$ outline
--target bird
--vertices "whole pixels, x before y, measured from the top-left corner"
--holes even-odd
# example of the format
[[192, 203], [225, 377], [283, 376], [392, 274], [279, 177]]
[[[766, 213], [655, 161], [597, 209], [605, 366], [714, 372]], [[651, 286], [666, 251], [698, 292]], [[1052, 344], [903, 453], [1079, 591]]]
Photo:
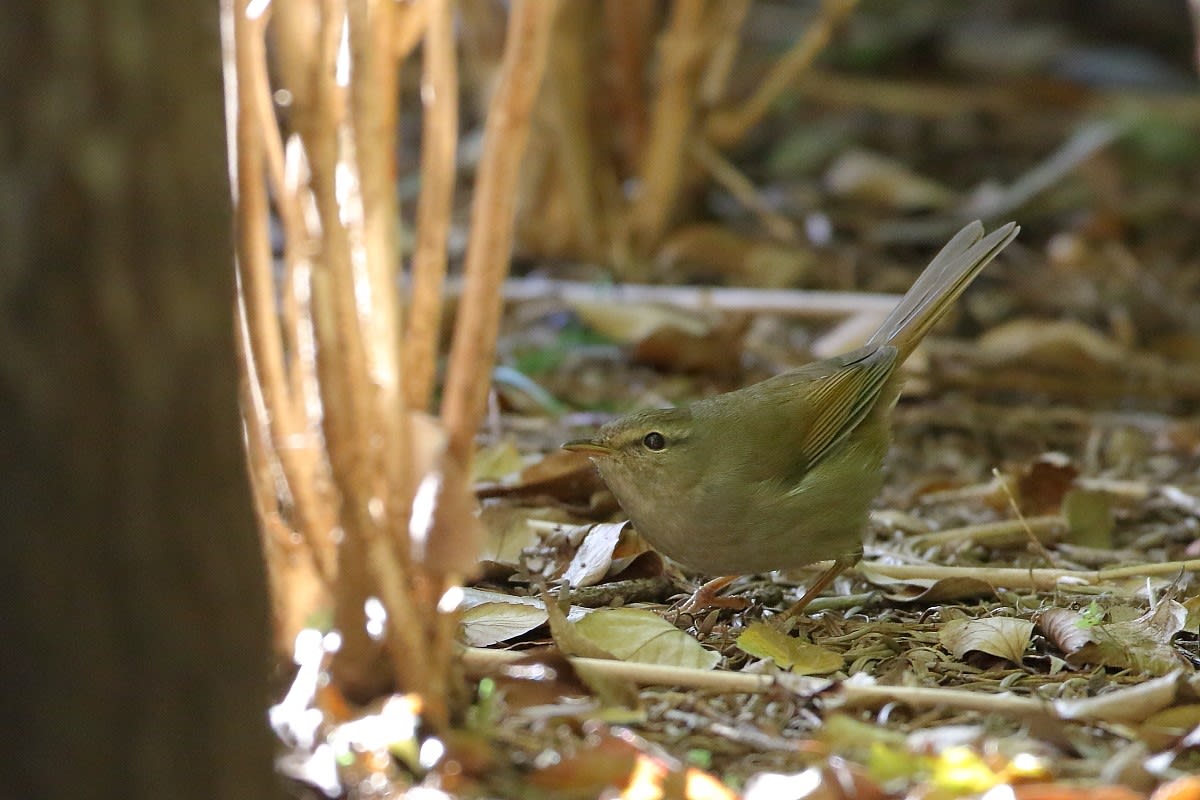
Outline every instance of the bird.
[[718, 577], [701, 586], [686, 607], [693, 609], [715, 604], [717, 593], [740, 575], [833, 562], [785, 614], [798, 615], [836, 576], [862, 558], [862, 542], [871, 504], [882, 488], [884, 460], [891, 444], [891, 415], [902, 388], [901, 365], [983, 268], [1016, 237], [1020, 229], [1013, 221], [988, 234], [977, 220], [963, 227], [938, 253], [862, 348], [801, 366], [746, 387], [673, 408], [636, 411], [602, 425], [592, 437], [568, 441], [563, 448], [589, 456], [638, 533], [660, 553], [693, 571]]

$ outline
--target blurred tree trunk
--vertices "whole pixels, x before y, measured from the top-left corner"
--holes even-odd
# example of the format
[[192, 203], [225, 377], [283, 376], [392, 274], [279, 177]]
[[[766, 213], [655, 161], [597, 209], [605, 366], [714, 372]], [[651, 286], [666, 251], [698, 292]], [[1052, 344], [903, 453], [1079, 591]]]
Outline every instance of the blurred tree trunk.
[[10, 735], [0, 771], [0, 797], [259, 798], [278, 794], [266, 724], [268, 658], [264, 580], [247, 491], [240, 436], [231, 322], [232, 274], [218, 32], [218, 2], [163, 3], [146, 0], [5, 0], [0, 5], [0, 399], [0, 530], [0, 639], [4, 646], [0, 715]]

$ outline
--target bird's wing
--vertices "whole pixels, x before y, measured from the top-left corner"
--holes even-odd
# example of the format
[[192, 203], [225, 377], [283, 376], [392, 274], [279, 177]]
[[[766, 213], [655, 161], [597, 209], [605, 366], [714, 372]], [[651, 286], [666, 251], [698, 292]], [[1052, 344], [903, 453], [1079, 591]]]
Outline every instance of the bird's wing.
[[822, 460], [825, 455], [855, 429], [875, 405], [884, 384], [896, 365], [896, 350], [888, 345], [871, 350], [826, 376], [813, 381], [808, 388], [809, 399], [807, 406], [814, 411], [804, 428], [801, 441], [801, 451], [807, 455], [805, 469], [810, 469]]

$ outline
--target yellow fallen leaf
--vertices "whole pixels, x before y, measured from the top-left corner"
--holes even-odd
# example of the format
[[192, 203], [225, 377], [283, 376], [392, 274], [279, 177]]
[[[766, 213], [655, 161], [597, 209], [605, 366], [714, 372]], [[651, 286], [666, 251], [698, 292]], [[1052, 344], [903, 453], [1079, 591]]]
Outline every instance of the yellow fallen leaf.
[[829, 673], [841, 668], [844, 662], [842, 656], [830, 650], [787, 635], [764, 623], [759, 622], [753, 624], [737, 638], [736, 645], [746, 653], [757, 658], [770, 659], [779, 667], [797, 674], [810, 675]]
[[597, 610], [579, 621], [574, 627], [577, 632], [618, 660], [701, 669], [713, 669], [722, 658], [719, 653], [706, 649], [695, 639], [652, 612], [640, 609], [620, 608]]

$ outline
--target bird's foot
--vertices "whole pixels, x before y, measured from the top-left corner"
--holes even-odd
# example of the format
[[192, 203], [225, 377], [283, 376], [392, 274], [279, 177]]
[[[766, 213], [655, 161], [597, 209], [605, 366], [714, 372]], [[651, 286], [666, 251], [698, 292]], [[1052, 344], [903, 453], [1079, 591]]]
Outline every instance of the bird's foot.
[[751, 605], [751, 601], [742, 597], [733, 597], [721, 596], [717, 594], [735, 580], [737, 576], [723, 576], [708, 581], [695, 590], [689, 599], [684, 602], [679, 608], [680, 612], [694, 615], [702, 613], [714, 608], [722, 608], [743, 611]]
[[813, 582], [799, 600], [782, 614], [781, 620], [787, 620], [795, 617], [803, 612], [811, 602], [832, 583], [835, 578], [845, 570], [859, 561], [861, 557], [861, 550], [856, 553], [835, 559], [832, 565]]

